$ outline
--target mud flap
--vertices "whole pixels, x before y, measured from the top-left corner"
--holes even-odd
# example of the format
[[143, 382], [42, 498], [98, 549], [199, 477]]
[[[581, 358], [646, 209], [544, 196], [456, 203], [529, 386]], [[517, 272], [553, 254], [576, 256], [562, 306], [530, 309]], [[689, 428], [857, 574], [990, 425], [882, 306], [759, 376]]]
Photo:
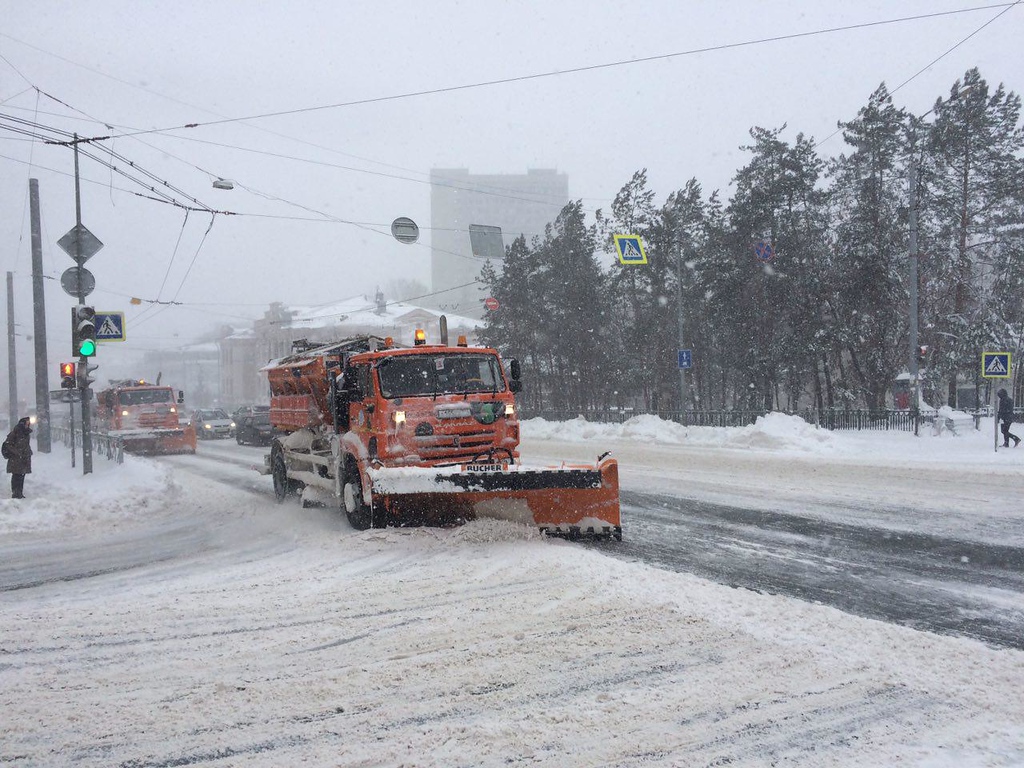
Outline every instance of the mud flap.
[[449, 471], [430, 468], [370, 470], [374, 508], [384, 510], [393, 525], [456, 523], [477, 518], [499, 519], [537, 527], [548, 534], [570, 538], [612, 538], [621, 540], [617, 462], [609, 457], [596, 465], [577, 465], [554, 468], [490, 467], [481, 471], [456, 467]]

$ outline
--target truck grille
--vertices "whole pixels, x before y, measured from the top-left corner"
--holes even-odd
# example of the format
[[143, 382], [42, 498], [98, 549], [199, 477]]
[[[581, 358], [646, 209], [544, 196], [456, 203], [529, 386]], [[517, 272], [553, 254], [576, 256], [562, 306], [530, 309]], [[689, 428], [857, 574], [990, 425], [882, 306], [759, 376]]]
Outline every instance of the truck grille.
[[137, 425], [142, 428], [173, 427], [178, 427], [177, 415], [169, 413], [151, 413], [138, 413], [136, 421]]
[[448, 460], [453, 461], [469, 460], [488, 450], [496, 444], [496, 434], [490, 430], [478, 428], [449, 433], [438, 433], [428, 436], [417, 436], [413, 438], [417, 452], [422, 459], [428, 461]]

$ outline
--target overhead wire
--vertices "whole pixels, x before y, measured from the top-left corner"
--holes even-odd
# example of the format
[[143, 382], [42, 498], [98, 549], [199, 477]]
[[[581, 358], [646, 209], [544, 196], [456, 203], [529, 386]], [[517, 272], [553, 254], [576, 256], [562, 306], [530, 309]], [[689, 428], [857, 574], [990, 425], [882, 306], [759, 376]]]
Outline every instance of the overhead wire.
[[[373, 99], [285, 111], [272, 112], [240, 118], [224, 118], [214, 121], [188, 124], [187, 127], [197, 127], [201, 125], [214, 125], [229, 122], [240, 122], [265, 117], [350, 106], [357, 104], [411, 97], [445, 92], [451, 90], [463, 90], [469, 88], [482, 87], [550, 76], [575, 73], [617, 66], [621, 66], [702, 53], [815, 35], [832, 33], [870, 27], [979, 11], [995, 8], [1003, 8], [998, 14], [933, 61], [929, 66], [940, 60], [1015, 6], [1020, 4], [1021, 0], [1017, 0], [1012, 3], [966, 8], [927, 14], [922, 14], [894, 19], [862, 23], [787, 35], [770, 37], [736, 43], [711, 46], [674, 53], [658, 55], [597, 65], [592, 65], [561, 70], [553, 72], [535, 74], [478, 83], [390, 96], [378, 97]], [[543, 200], [517, 195], [507, 195], [500, 191], [493, 192], [487, 189], [487, 185], [478, 185], [464, 186], [453, 184], [437, 184], [433, 178], [423, 180], [374, 171], [277, 153], [269, 152], [184, 136], [177, 137], [215, 146], [228, 147], [241, 151], [253, 152], [299, 162], [304, 162], [341, 169], [351, 172], [362, 173], [418, 183], [422, 183], [441, 186], [449, 186], [453, 188], [479, 194], [492, 194], [533, 203], [547, 204]], [[175, 129], [176, 128], [126, 132], [101, 138], [111, 138], [115, 136], [136, 136], [146, 133], [157, 133]], [[313, 145], [329, 151], [338, 151], [333, 149], [295, 139], [259, 126], [248, 126], [255, 129], [265, 131], [275, 135]], [[85, 114], [48, 93], [37, 88], [37, 90], [56, 102], [72, 110]], [[827, 142], [843, 129], [838, 129], [818, 142], [812, 143], [815, 147]], [[901, 88], [925, 71], [927, 66], [895, 88], [892, 93]], [[12, 64], [12, 68], [28, 82], [31, 82]], [[82, 66], [63, 57], [56, 57], [78, 66]], [[345, 156], [359, 157], [348, 153], [339, 152]], [[103, 123], [110, 130], [114, 129], [109, 123]], [[377, 163], [377, 161], [360, 158], [365, 161]], [[124, 82], [117, 78], [111, 78], [119, 82]], [[185, 104], [176, 99], [170, 100]], [[23, 45], [30, 45], [19, 40]], [[28, 46], [41, 50], [35, 46]], [[16, 39], [6, 34], [11, 39]]]
[[[779, 36], [697, 49], [668, 54], [664, 54], [623, 61], [580, 67], [554, 72], [540, 73], [477, 83], [428, 90], [329, 105], [269, 113], [236, 118], [225, 118], [221, 120], [162, 129], [115, 134], [108, 137], [96, 137], [80, 140], [84, 143], [90, 143], [101, 139], [110, 140], [122, 136], [135, 136], [150, 133], [160, 133], [187, 127], [198, 127], [202, 125], [213, 125], [231, 122], [237, 122], [268, 117], [326, 109], [330, 109], [391, 100], [442, 93], [523, 81], [558, 75], [577, 73], [608, 68], [615, 66], [622, 66], [689, 55], [770, 42], [774, 42], [820, 34], [826, 34], [855, 29], [903, 22], [907, 21], [981, 10], [992, 8], [1002, 8], [1002, 11], [933, 61], [929, 67], [943, 58], [994, 21], [1024, 0], [1017, 0], [1012, 3], [995, 5], [929, 14], [924, 14], [896, 19], [844, 26], [810, 32]], [[122, 156], [113, 152], [112, 147], [109, 152], [112, 161], [107, 163], [92, 155], [86, 155], [95, 161], [106, 165], [110, 170], [112, 174], [116, 172], [133, 182], [146, 188], [151, 192], [169, 201], [173, 199], [170, 195], [126, 173], [112, 162], [115, 158], [122, 162], [131, 162]], [[190, 200], [202, 208], [204, 204], [189, 196], [181, 190], [174, 189], [166, 182], [151, 174], [140, 169], [153, 180], [161, 183]], [[203, 238], [204, 243], [218, 212], [205, 205], [206, 210], [211, 213], [211, 222]], [[295, 205], [300, 208], [326, 216], [322, 213], [308, 207], [279, 198], [272, 198], [284, 203]], [[890, 93], [894, 93], [925, 71], [927, 66], [895, 88]], [[375, 173], [364, 169], [352, 168], [326, 163], [317, 163], [324, 165], [330, 165], [347, 170], [358, 172]], [[379, 234], [386, 234], [354, 222], [341, 220], [341, 222], [363, 227]], [[395, 176], [391, 174], [383, 174], [379, 172], [375, 175], [387, 176], [415, 182], [420, 180]], [[840, 131], [836, 131], [828, 137], [813, 146], [817, 146], [831, 138]], [[23, 133], [32, 140], [39, 140], [39, 137], [30, 133]], [[316, 162], [303, 159], [283, 156], [287, 159], [308, 162]], [[466, 191], [471, 191], [488, 194], [479, 188], [470, 188]], [[298, 218], [296, 217], [278, 217], [271, 215], [261, 215], [266, 217], [281, 218]], [[67, 140], [50, 142], [58, 144], [68, 144]], [[190, 265], [189, 271], [199, 253], [198, 249]], [[174, 295], [177, 296], [184, 284], [184, 280]], [[0, 56], [14, 69], [18, 71], [5, 57]], [[239, 185], [252, 193], [258, 194], [252, 189]], [[233, 147], [245, 151], [256, 151], [243, 148]], [[59, 103], [66, 105], [58, 99], [53, 99]], [[216, 142], [203, 142], [217, 145]], [[113, 130], [111, 126], [107, 124], [108, 129]], [[251, 215], [261, 216], [259, 213]], [[275, 153], [263, 153], [272, 155]], [[377, 162], [371, 160], [367, 162]], [[539, 202], [533, 200], [529, 202]]]
[[[185, 210], [218, 213], [235, 217], [240, 217], [350, 225], [378, 235], [390, 238], [390, 223], [380, 222], [362, 222], [343, 218], [282, 198], [265, 193], [243, 184], [234, 182], [240, 187], [254, 194], [318, 214], [319, 218], [294, 216], [279, 214], [249, 212], [236, 210], [226, 210], [198, 209], [179, 204], [174, 205]], [[475, 257], [434, 246], [430, 246], [435, 251], [473, 261]], [[440, 231], [469, 233], [469, 229], [440, 227], [436, 228], [424, 226], [419, 229], [426, 231]], [[51, 173], [70, 177], [74, 175], [69, 172], [44, 166], [36, 166]], [[118, 191], [147, 199], [153, 199], [129, 189], [113, 186]], [[24, 160], [0, 153], [0, 158], [24, 164]], [[81, 182], [100, 185], [105, 183], [82, 176]], [[156, 202], [167, 202], [165, 199]]]
[[708, 53], [850, 31], [948, 16], [1016, 5], [1014, 2], [914, 15], [885, 20], [865, 22], [815, 30], [778, 35], [731, 43], [727, 43], [598, 64], [587, 65], [450, 86], [440, 87], [294, 109], [274, 111], [201, 122], [194, 122], [159, 128], [148, 129], [119, 134], [123, 136], [143, 135], [218, 125], [380, 103], [510, 84], [578, 74]]
[[216, 217], [216, 213], [211, 212], [211, 220], [200, 241], [189, 265], [179, 283], [178, 287], [170, 300], [165, 302], [159, 301], [154, 303], [154, 306], [158, 304], [158, 308], [142, 319], [135, 320], [135, 325], [140, 325], [160, 315], [168, 308], [173, 305], [180, 305], [177, 299], [200, 253], [213, 226]]
[[[967, 35], [894, 88], [888, 91], [890, 97], [927, 71], [937, 63], [954, 51], [1012, 9], [1022, 4], [1024, 0], [1014, 0], [993, 17]], [[833, 138], [844, 130], [843, 124], [840, 122], [837, 129], [820, 141], [812, 142], [812, 150], [816, 148]]]
[[[350, 172], [426, 185], [450, 188], [462, 192], [485, 195], [540, 205], [553, 206], [563, 204], [553, 202], [555, 197], [542, 193], [524, 192], [501, 187], [473, 182], [461, 184], [451, 177], [440, 177], [443, 181], [439, 184], [431, 174], [423, 174], [427, 178], [417, 178], [298, 156], [205, 139], [194, 136], [181, 135], [166, 138], [171, 138], [226, 149]], [[142, 142], [137, 135], [124, 134], [158, 151], [162, 152], [216, 179], [217, 174], [180, 158], [163, 148]], [[317, 147], [317, 145], [295, 139], [284, 134], [272, 132], [284, 138]], [[110, 126], [97, 119], [87, 116], [88, 120]], [[420, 172], [392, 166], [416, 174]], [[114, 136], [101, 139], [113, 140]], [[597, 200], [605, 198], [584, 198]], [[42, 91], [43, 96], [50, 96]], [[93, 141], [100, 142], [98, 137]]]
[[[225, 117], [218, 113], [152, 90], [74, 61], [14, 37], [1, 31], [0, 37], [6, 37], [24, 46], [48, 55], [97, 75], [181, 105], [220, 117]], [[428, 175], [416, 170], [342, 151], [336, 148], [299, 138], [258, 125], [246, 125], [251, 129], [288, 140], [320, 150], [393, 169], [400, 170], [419, 175]], [[44, 92], [30, 82], [27, 77], [11, 65], [21, 77], [39, 92], [59, 103], [65, 103]], [[487, 188], [501, 192], [515, 192], [516, 190], [494, 185], [476, 185], [476, 187]], [[78, 112], [88, 119], [106, 126], [110, 131], [115, 127], [95, 119], [67, 104], [68, 108]], [[459, 188], [469, 192], [475, 191], [475, 187]], [[448, 181], [456, 181], [448, 177], [441, 177]], [[535, 193], [541, 196], [556, 197], [540, 193]], [[586, 199], [605, 199], [603, 198], [582, 198]], [[359, 172], [364, 169], [351, 169]], [[129, 130], [138, 130], [128, 126]]]
[[77, 145], [79, 153], [136, 185], [146, 190], [163, 202], [182, 208], [212, 212], [213, 208], [133, 161], [108, 147], [101, 148], [112, 159], [108, 160], [87, 148], [92, 142], [74, 138], [74, 134], [64, 130], [5, 114], [0, 112], [0, 128], [51, 145], [71, 147]]

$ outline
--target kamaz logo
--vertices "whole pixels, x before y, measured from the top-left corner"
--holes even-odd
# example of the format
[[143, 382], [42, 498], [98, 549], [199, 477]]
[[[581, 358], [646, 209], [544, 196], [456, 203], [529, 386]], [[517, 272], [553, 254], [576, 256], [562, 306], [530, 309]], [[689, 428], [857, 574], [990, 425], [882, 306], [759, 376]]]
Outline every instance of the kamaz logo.
[[476, 463], [464, 465], [464, 471], [469, 472], [502, 472], [508, 470], [508, 464], [502, 463]]

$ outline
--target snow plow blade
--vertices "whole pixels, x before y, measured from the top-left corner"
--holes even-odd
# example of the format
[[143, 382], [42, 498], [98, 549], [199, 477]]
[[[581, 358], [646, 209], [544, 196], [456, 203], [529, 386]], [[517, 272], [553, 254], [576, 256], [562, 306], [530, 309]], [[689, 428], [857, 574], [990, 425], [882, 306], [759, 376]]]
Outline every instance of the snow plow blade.
[[163, 429], [144, 432], [132, 431], [125, 431], [110, 434], [120, 438], [126, 452], [138, 455], [147, 455], [189, 453], [196, 453], [196, 437], [195, 430], [189, 426], [182, 429]]
[[471, 464], [449, 470], [434, 468], [371, 471], [372, 507], [376, 525], [432, 524], [485, 518], [505, 520], [536, 527], [546, 534], [571, 539], [621, 539], [617, 461], [607, 458], [594, 465], [568, 465], [555, 468], [529, 468], [488, 464]]

